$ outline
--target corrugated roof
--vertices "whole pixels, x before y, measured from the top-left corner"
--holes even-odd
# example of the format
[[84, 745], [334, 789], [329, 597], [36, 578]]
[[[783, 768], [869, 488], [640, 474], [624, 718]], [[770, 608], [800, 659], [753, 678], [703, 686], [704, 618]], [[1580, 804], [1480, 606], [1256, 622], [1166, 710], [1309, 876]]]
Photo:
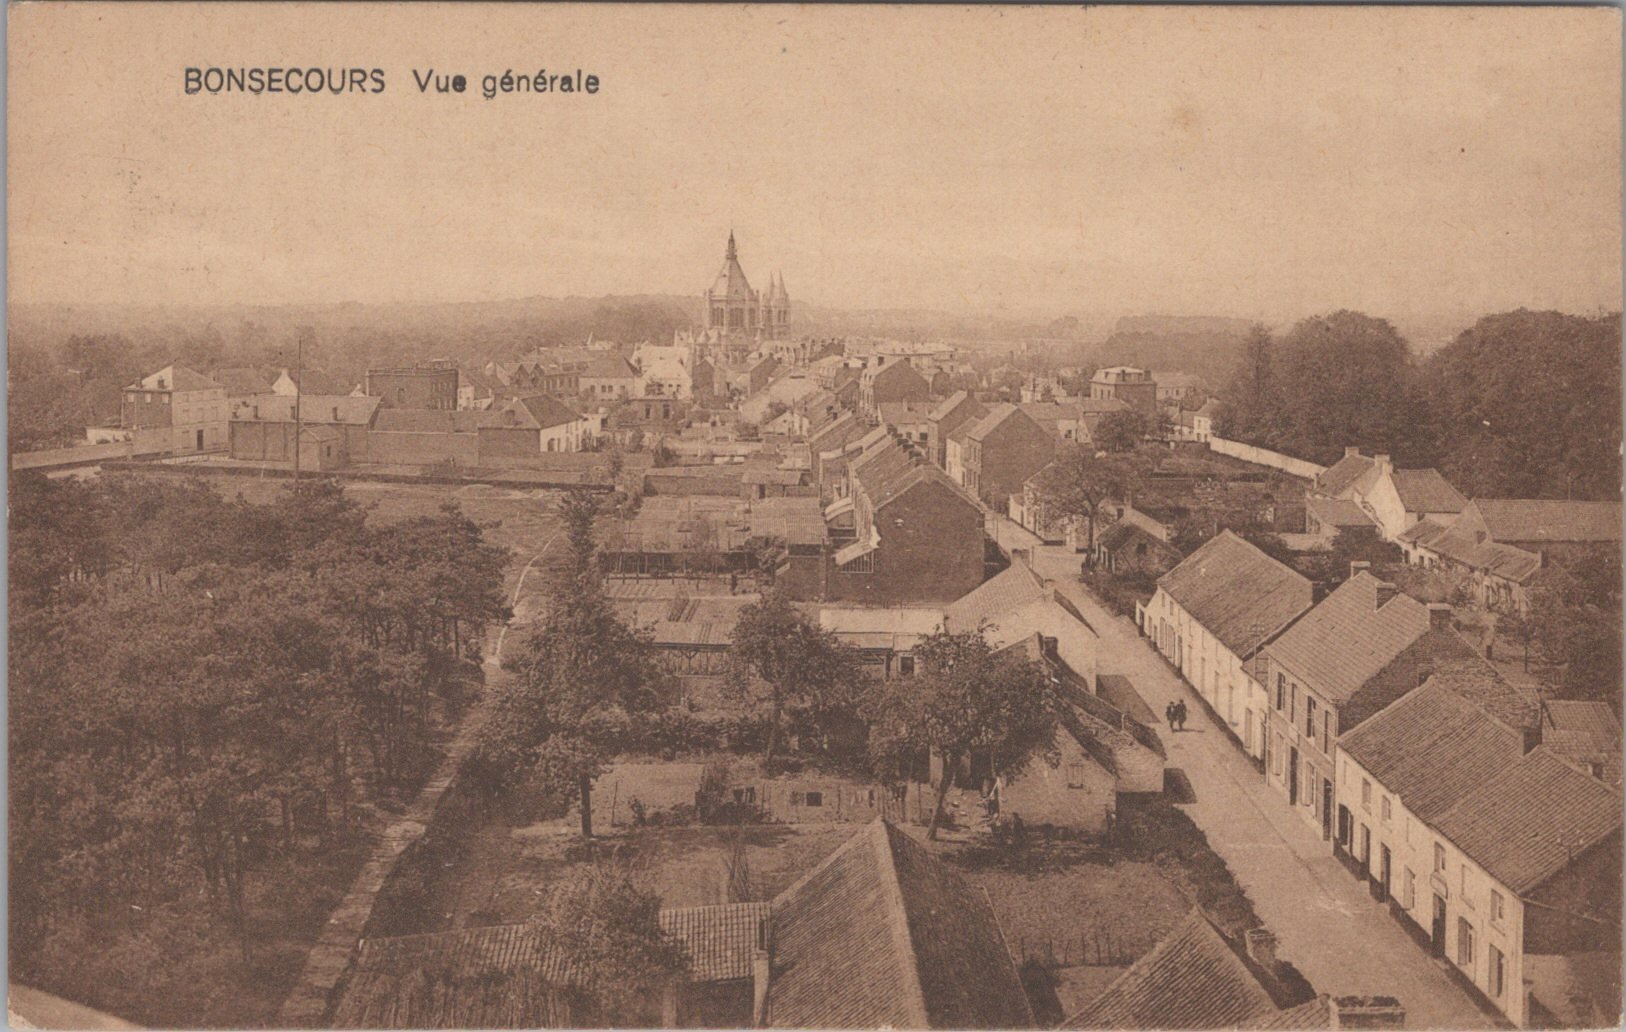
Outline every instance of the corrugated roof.
[[1475, 499], [1472, 503], [1482, 518], [1492, 540], [1502, 542], [1620, 542], [1622, 537], [1623, 504], [1617, 501], [1598, 501]]
[[1355, 574], [1304, 615], [1264, 650], [1269, 656], [1299, 676], [1317, 692], [1337, 702], [1345, 702], [1431, 627], [1427, 606], [1398, 591], [1379, 607], [1379, 581], [1363, 570]]
[[1569, 865], [1577, 855], [1622, 827], [1622, 800], [1619, 791], [1577, 771], [1546, 748], [1537, 748], [1517, 763], [1484, 780], [1437, 821], [1437, 829], [1495, 879], [1516, 893], [1527, 894]]
[[987, 897], [890, 823], [877, 819], [773, 901], [774, 970], [769, 992], [769, 1024], [774, 1027], [815, 1028], [1026, 1028], [1035, 1024], [1029, 1003]]
[[1313, 589], [1310, 581], [1229, 531], [1221, 531], [1159, 580], [1159, 586], [1196, 620], [1238, 657], [1247, 659], [1257, 648], [1312, 605]]
[[1522, 736], [1449, 687], [1445, 680], [1435, 677], [1339, 738], [1342, 748], [1420, 819], [1432, 822], [1485, 779], [1519, 760], [1523, 753]]
[[1194, 908], [1157, 946], [1133, 964], [1083, 1010], [1064, 1021], [1062, 1027], [1072, 1029], [1222, 1029], [1244, 1027], [1252, 1018], [1276, 1014], [1276, 1004], [1260, 979], [1199, 910]]

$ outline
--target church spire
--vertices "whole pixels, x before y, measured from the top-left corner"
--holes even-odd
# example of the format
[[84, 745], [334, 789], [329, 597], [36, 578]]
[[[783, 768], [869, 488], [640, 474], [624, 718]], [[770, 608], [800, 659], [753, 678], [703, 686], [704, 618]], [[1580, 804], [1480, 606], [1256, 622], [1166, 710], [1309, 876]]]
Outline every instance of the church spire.
[[733, 231], [731, 229], [728, 240], [725, 256], [725, 260], [736, 260], [737, 254], [735, 239]]

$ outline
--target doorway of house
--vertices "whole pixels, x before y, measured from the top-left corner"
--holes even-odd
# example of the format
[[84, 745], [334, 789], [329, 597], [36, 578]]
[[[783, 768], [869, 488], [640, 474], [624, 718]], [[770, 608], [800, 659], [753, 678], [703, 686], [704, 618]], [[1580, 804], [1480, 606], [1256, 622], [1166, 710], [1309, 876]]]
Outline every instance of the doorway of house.
[[1324, 840], [1331, 838], [1333, 827], [1333, 815], [1334, 799], [1333, 786], [1330, 780], [1323, 778], [1322, 783], [1322, 805], [1321, 809], [1322, 823], [1322, 834]]
[[202, 451], [204, 447], [204, 432], [201, 428], [196, 431], [196, 450]]
[[1436, 893], [1433, 897], [1433, 911], [1431, 933], [1431, 952], [1437, 956], [1443, 956], [1445, 951], [1446, 917], [1446, 901]]
[[1380, 850], [1380, 868], [1379, 872], [1380, 878], [1378, 886], [1377, 898], [1380, 903], [1390, 899], [1391, 885], [1391, 853], [1388, 845], [1381, 845]]
[[1298, 794], [1299, 754], [1296, 748], [1290, 748], [1289, 754], [1288, 773], [1288, 781], [1287, 786], [1290, 804], [1296, 805], [1298, 801]]

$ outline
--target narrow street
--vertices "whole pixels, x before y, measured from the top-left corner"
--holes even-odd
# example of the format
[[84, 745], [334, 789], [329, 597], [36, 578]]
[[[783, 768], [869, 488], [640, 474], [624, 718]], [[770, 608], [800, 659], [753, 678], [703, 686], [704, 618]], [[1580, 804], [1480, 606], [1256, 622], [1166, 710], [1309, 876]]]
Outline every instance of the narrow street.
[[1034, 548], [1034, 567], [1072, 600], [1100, 635], [1099, 671], [1128, 676], [1152, 710], [1160, 714], [1169, 702], [1184, 698], [1190, 715], [1185, 731], [1176, 733], [1157, 728], [1167, 747], [1169, 766], [1185, 772], [1196, 801], [1183, 807], [1233, 872], [1263, 922], [1279, 937], [1279, 956], [1295, 965], [1319, 991], [1335, 995], [1386, 995], [1398, 998], [1407, 1010], [1407, 1027], [1468, 1029], [1504, 1027], [1451, 980], [1437, 961], [1420, 948], [1333, 856], [1316, 828], [1298, 817], [1266, 783], [1196, 696], [1138, 633], [1132, 621], [1110, 614], [1078, 580], [1080, 556], [1059, 545]]

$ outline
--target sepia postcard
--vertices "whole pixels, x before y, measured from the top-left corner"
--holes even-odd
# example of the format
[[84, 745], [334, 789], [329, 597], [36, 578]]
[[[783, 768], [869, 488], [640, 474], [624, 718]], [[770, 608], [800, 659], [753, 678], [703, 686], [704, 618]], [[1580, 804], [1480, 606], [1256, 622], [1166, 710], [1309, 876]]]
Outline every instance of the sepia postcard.
[[1617, 7], [37, 2], [7, 7], [8, 1023], [29, 1028], [1413, 1029], [1616, 1028], [1622, 1020], [1622, 13]]

